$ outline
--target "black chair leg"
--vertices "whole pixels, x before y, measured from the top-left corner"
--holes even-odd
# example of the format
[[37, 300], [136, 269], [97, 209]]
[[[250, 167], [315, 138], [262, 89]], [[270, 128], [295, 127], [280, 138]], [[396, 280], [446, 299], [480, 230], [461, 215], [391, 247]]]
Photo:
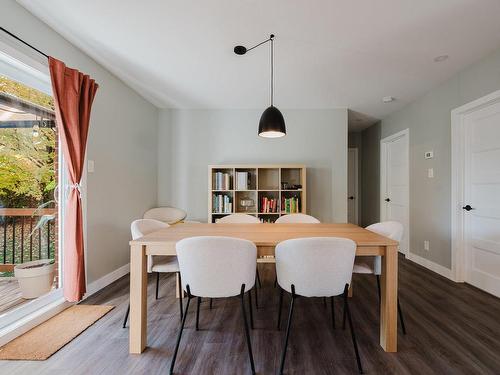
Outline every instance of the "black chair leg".
[[128, 318], [130, 310], [130, 304], [129, 302], [128, 306], [125, 316], [123, 323], [123, 328], [126, 328], [126, 325]]
[[258, 293], [257, 289], [259, 289], [255, 286], [253, 289], [255, 294], [255, 303], [256, 309], [259, 309], [258, 298]]
[[186, 286], [186, 287], [188, 295], [188, 299], [181, 324], [180, 330], [177, 338], [176, 345], [175, 349], [170, 368], [169, 374], [172, 375], [174, 370], [175, 363], [178, 352], [179, 347], [183, 330], [184, 328], [187, 315], [191, 299], [193, 298], [190, 292], [189, 285]]
[[293, 315], [294, 303], [296, 297], [295, 292], [295, 288], [293, 284], [291, 285], [292, 293], [292, 297], [290, 307], [289, 315], [287, 324], [287, 328], [285, 338], [282, 354], [280, 367], [279, 374], [283, 374], [284, 367], [288, 343], [291, 327], [292, 319]]
[[158, 299], [159, 289], [159, 283], [160, 273], [158, 272], [155, 274], [157, 275], [156, 282], [156, 299]]
[[261, 289], [262, 287], [262, 285], [259, 273], [258, 266], [256, 269], [256, 274], [258, 285]]
[[280, 288], [279, 295], [279, 301], [278, 316], [277, 325], [277, 329], [280, 330], [281, 315], [282, 311], [283, 297], [283, 290], [284, 289]]
[[212, 310], [213, 306], [213, 300], [214, 299], [210, 298], [210, 310]]
[[352, 340], [356, 357], [359, 373], [362, 374], [363, 372], [362, 366], [357, 344], [352, 319], [349, 308], [348, 301], [348, 289], [349, 287], [347, 283], [344, 290], [344, 311], [346, 312], [348, 320], [351, 333]]
[[251, 289], [248, 293], [249, 313], [250, 311], [250, 326], [252, 330], [254, 329], [253, 312], [252, 302], [251, 293]]
[[399, 300], [399, 297], [397, 301], [398, 312], [401, 324], [401, 327], [404, 335], [406, 335], [406, 330], [403, 315]]
[[334, 329], [336, 328], [335, 321], [335, 315], [334, 300], [334, 296], [330, 297], [331, 311], [332, 324], [332, 328]]
[[199, 329], [199, 321], [200, 311], [201, 297], [197, 297], [197, 303], [196, 320], [196, 331], [200, 330]]
[[242, 284], [241, 289], [240, 296], [242, 312], [245, 330], [247, 346], [248, 350], [251, 367], [252, 374], [255, 374], [255, 369], [253, 355], [251, 344], [250, 336], [247, 318], [245, 308], [244, 298], [245, 288], [245, 284]]
[[183, 296], [182, 283], [181, 276], [180, 272], [177, 272], [178, 282], [179, 303], [180, 311], [180, 318], [182, 322], [183, 316]]

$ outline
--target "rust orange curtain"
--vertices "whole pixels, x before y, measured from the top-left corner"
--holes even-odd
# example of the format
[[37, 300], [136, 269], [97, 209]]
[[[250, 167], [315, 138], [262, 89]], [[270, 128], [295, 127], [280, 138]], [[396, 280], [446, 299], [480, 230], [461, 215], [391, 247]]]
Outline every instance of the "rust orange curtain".
[[63, 154], [67, 165], [70, 187], [67, 199], [64, 221], [63, 266], [63, 284], [64, 296], [67, 301], [74, 302], [81, 300], [86, 291], [83, 227], [82, 208], [80, 185], [84, 164], [87, 139], [91, 109], [98, 86], [93, 79], [77, 70], [69, 68], [62, 62], [49, 56], [49, 63], [55, 107], [56, 121], [60, 137]]

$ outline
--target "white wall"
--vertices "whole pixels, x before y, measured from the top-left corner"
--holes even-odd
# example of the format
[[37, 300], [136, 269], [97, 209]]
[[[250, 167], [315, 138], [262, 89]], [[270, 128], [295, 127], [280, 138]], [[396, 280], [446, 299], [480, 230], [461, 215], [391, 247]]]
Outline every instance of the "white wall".
[[[94, 78], [99, 85], [92, 111], [87, 153], [88, 159], [95, 160], [95, 173], [88, 175], [87, 188], [87, 260], [88, 282], [92, 282], [129, 262], [130, 221], [141, 216], [145, 210], [156, 205], [157, 191], [157, 150], [156, 145], [158, 110], [110, 73], [12, 0], [2, 0], [0, 12], [0, 25], [22, 38], [46, 53], [64, 61], [67, 65], [78, 69]], [[39, 55], [20, 45], [19, 49], [40, 59]], [[12, 42], [2, 33], [2, 40]]]
[[[500, 49], [491, 55], [486, 57], [457, 74], [419, 99], [399, 111], [388, 116], [382, 120], [381, 138], [386, 137], [403, 129], [410, 128], [410, 251], [447, 268], [451, 268], [451, 213], [450, 209], [451, 181], [451, 110], [494, 91], [500, 89]], [[424, 152], [434, 150], [434, 158], [429, 160], [424, 159]], [[435, 177], [431, 179], [427, 178], [427, 168], [433, 168]], [[430, 251], [424, 251], [423, 240], [430, 240]]]
[[346, 222], [347, 215], [347, 109], [335, 109], [333, 110], [283, 110], [287, 128], [287, 136], [280, 139], [265, 139], [258, 137], [257, 133], [259, 120], [262, 110], [160, 110], [158, 140], [158, 204], [163, 205], [171, 205], [187, 210], [190, 219], [207, 220], [207, 166], [213, 164], [240, 163], [244, 164], [259, 163], [304, 163], [307, 167], [307, 184], [308, 196], [307, 205], [309, 213], [326, 222]]

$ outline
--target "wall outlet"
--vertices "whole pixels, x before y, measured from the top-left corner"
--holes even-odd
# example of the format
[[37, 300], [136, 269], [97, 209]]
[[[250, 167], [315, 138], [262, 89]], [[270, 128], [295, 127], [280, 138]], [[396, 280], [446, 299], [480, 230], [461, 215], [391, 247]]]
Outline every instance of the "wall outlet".
[[425, 159], [429, 159], [433, 158], [433, 151], [426, 151], [424, 155]]
[[428, 178], [434, 178], [434, 173], [433, 168], [429, 168], [428, 171]]
[[430, 242], [428, 240], [424, 240], [424, 250], [429, 251], [430, 249]]

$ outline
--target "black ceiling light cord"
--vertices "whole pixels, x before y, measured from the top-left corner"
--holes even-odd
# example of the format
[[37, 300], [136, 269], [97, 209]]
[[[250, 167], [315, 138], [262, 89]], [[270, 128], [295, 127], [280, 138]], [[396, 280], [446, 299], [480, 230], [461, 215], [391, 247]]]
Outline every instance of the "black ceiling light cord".
[[278, 108], [274, 107], [274, 36], [272, 33], [268, 39], [248, 49], [243, 46], [238, 46], [234, 47], [234, 52], [239, 55], [243, 55], [247, 52], [267, 42], [270, 42], [270, 65], [271, 69], [270, 74], [270, 105], [262, 114], [259, 123], [259, 136], [267, 138], [276, 138], [286, 136], [286, 128], [284, 118]]

